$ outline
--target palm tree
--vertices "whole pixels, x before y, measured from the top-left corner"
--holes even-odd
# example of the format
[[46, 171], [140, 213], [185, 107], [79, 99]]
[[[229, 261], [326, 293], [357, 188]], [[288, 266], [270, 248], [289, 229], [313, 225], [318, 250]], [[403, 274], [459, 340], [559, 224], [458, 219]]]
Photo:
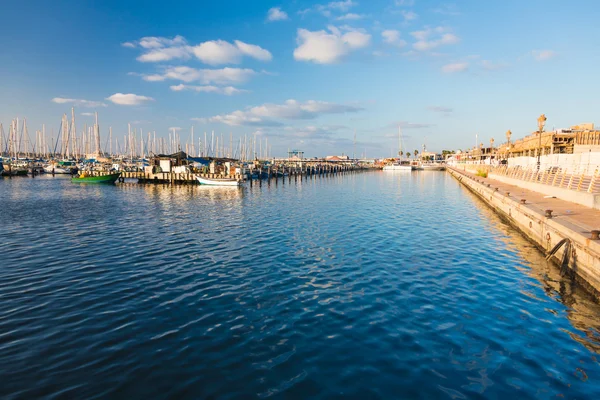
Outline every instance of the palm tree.
[[418, 150], [414, 150], [414, 154], [415, 158], [418, 156], [419, 152]]
[[399, 152], [400, 157], [402, 157], [404, 154], [404, 152], [402, 151]]

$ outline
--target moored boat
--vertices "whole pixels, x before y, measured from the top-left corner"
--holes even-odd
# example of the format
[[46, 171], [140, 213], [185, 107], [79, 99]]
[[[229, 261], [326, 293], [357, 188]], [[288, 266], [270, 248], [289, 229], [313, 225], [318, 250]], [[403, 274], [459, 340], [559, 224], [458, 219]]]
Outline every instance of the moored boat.
[[77, 176], [78, 177], [74, 177], [70, 180], [74, 183], [81, 183], [104, 184], [113, 184], [117, 181], [121, 174], [122, 173], [115, 173], [103, 175], [99, 175], [95, 176], [89, 175], [85, 172], [84, 172]]
[[383, 169], [385, 171], [411, 171], [413, 168], [410, 163], [409, 161], [400, 161], [384, 166]]
[[65, 160], [61, 160], [63, 161], [52, 162], [44, 167], [44, 172], [51, 174], [72, 174], [76, 173], [78, 169], [76, 163], [73, 161]]
[[221, 186], [239, 186], [241, 185], [241, 181], [235, 179], [229, 178], [205, 178], [198, 176], [196, 176], [196, 178], [200, 184], [200, 185]]

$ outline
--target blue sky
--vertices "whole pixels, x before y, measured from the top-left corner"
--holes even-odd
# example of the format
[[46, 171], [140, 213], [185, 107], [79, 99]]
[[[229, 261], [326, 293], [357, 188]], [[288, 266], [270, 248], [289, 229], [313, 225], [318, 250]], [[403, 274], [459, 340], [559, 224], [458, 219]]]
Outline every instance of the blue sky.
[[238, 1], [206, 2], [197, 0], [186, 2], [112, 1], [36, 1], [4, 2], [0, 27], [0, 119], [6, 131], [12, 117], [26, 117], [30, 133], [46, 125], [47, 131], [59, 129], [61, 116], [75, 106], [78, 127], [93, 123], [89, 113], [99, 111], [102, 135], [106, 136], [110, 125], [116, 137], [126, 134], [128, 121], [134, 128], [166, 137], [170, 128], [177, 128], [184, 143], [193, 124], [197, 136], [206, 131], [224, 135], [268, 137], [274, 155], [284, 155], [288, 148], [300, 148], [308, 155], [352, 154], [354, 130], [357, 137], [356, 155], [387, 156], [397, 149], [397, 127], [402, 125], [406, 149], [420, 149], [425, 142], [430, 150], [467, 148], [474, 145], [476, 133], [486, 145], [493, 136], [499, 144], [508, 128], [516, 139], [534, 130], [539, 113], [548, 115], [547, 127], [565, 127], [584, 122], [595, 122], [598, 111], [600, 41], [596, 30], [600, 9], [595, 1], [512, 0], [498, 1], [467, 0], [454, 2], [414, 0], [357, 1]]

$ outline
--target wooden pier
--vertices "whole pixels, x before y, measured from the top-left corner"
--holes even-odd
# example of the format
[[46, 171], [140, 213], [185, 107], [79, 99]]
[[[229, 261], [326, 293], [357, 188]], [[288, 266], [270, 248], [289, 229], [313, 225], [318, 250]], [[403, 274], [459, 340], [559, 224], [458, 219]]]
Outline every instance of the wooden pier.
[[[144, 184], [173, 184], [171, 185], [199, 184], [196, 178], [197, 176], [209, 179], [218, 179], [227, 178], [237, 180], [241, 182], [245, 181], [249, 181], [251, 185], [256, 184], [261, 185], [263, 181], [274, 182], [282, 181], [301, 180], [316, 176], [327, 176], [367, 170], [370, 169], [354, 165], [338, 165], [331, 163], [307, 163], [301, 167], [280, 165], [272, 167], [248, 169], [246, 173], [229, 175], [194, 172], [177, 173], [173, 172], [159, 172], [151, 173], [140, 171], [123, 171], [119, 179], [119, 183], [123, 183], [127, 180], [137, 180], [137, 183]], [[93, 171], [90, 173], [95, 176], [107, 174], [109, 172]], [[252, 179], [253, 173], [259, 176]]]

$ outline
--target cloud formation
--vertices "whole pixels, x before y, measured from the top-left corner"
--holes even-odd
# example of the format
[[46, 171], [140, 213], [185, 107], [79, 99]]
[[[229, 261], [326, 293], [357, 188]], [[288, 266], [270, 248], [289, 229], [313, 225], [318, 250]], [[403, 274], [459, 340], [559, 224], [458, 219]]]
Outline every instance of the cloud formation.
[[106, 98], [106, 99], [118, 105], [124, 105], [131, 106], [144, 104], [148, 102], [155, 100], [150, 97], [133, 94], [116, 93]]
[[254, 70], [250, 69], [236, 68], [227, 67], [220, 69], [198, 69], [186, 66], [170, 66], [162, 69], [161, 73], [153, 74], [133, 74], [141, 75], [143, 79], [150, 82], [154, 82], [168, 80], [177, 80], [188, 83], [193, 82], [199, 82], [205, 84], [211, 84], [224, 85], [245, 83], [248, 79], [257, 74]]
[[385, 43], [391, 44], [395, 46], [402, 47], [406, 45], [406, 41], [402, 40], [400, 37], [400, 32], [396, 30], [384, 30], [381, 34], [383, 39]]
[[273, 22], [274, 21], [281, 21], [286, 20], [288, 19], [288, 15], [286, 12], [282, 11], [280, 7], [274, 7], [270, 9], [269, 8], [267, 15], [267, 21]]
[[318, 4], [310, 8], [305, 9], [298, 12], [299, 14], [304, 15], [311, 12], [315, 12], [319, 13], [328, 18], [332, 16], [332, 12], [347, 12], [353, 7], [358, 4], [352, 0], [342, 0], [340, 1], [334, 1], [324, 4]]
[[208, 122], [217, 122], [226, 124], [232, 126], [280, 126], [283, 124], [276, 120], [305, 120], [314, 119], [322, 115], [331, 114], [354, 113], [362, 110], [361, 107], [311, 100], [305, 102], [301, 102], [291, 99], [281, 104], [274, 104], [268, 103], [243, 110], [238, 110], [228, 114], [218, 115], [208, 118]]
[[418, 51], [430, 51], [440, 46], [456, 44], [460, 41], [459, 37], [452, 33], [447, 28], [439, 27], [434, 28], [426, 27], [425, 29], [418, 31], [411, 32], [411, 34], [417, 41], [413, 44], [413, 48]]
[[51, 101], [58, 104], [72, 104], [73, 106], [89, 108], [105, 107], [108, 106], [104, 103], [99, 101], [95, 101], [80, 99], [65, 98], [59, 97], [54, 97]]
[[136, 59], [141, 62], [164, 62], [174, 60], [188, 60], [193, 57], [208, 65], [239, 64], [244, 57], [249, 57], [261, 61], [270, 61], [272, 57], [271, 53], [267, 50], [259, 46], [236, 40], [232, 43], [222, 40], [213, 40], [204, 42], [197, 45], [190, 45], [184, 37], [180, 36], [175, 36], [174, 38], [156, 37], [144, 37], [137, 41], [122, 43], [122, 46], [130, 48], [141, 48], [144, 52]]
[[205, 85], [201, 86], [178, 84], [180, 85], [175, 85], [169, 87], [173, 91], [190, 91], [221, 94], [228, 95], [239, 94], [247, 92], [247, 90], [243, 90], [230, 86], [225, 87], [221, 87], [210, 85]]
[[342, 34], [341, 30], [333, 26], [328, 26], [329, 32], [322, 30], [313, 32], [305, 29], [298, 29], [297, 34], [297, 42], [298, 46], [294, 51], [294, 58], [299, 61], [303, 61], [312, 62], [320, 64], [330, 64], [338, 62], [345, 56], [351, 52], [368, 46], [370, 42], [371, 36], [363, 31], [346, 27], [346, 32]]
[[365, 16], [361, 14], [351, 13], [347, 13], [336, 18], [336, 20], [342, 21], [346, 21], [359, 20], [364, 18]]

